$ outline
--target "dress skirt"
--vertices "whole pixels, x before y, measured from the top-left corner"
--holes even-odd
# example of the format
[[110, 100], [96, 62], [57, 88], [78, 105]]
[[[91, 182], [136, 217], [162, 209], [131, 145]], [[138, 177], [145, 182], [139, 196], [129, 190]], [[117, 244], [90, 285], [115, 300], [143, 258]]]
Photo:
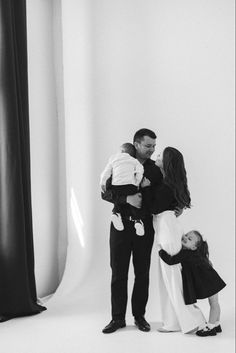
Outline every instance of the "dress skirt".
[[153, 216], [153, 222], [155, 233], [155, 241], [153, 250], [157, 252], [158, 274], [157, 278], [158, 284], [158, 296], [160, 300], [163, 328], [170, 331], [182, 331], [183, 333], [187, 333], [203, 325], [206, 321], [200, 309], [195, 305], [186, 305], [184, 301], [183, 292], [183, 285], [181, 271], [181, 264], [171, 265], [166, 264], [158, 255], [157, 244], [160, 244], [163, 249], [171, 255], [178, 253], [181, 249], [181, 238], [183, 234], [183, 231], [180, 224], [173, 211], [165, 211], [160, 214]]

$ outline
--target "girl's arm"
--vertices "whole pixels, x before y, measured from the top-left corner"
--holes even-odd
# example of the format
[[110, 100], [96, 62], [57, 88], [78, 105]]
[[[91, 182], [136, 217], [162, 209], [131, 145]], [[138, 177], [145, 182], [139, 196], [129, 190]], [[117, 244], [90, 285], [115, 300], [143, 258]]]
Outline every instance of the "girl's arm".
[[184, 251], [182, 250], [178, 253], [177, 254], [172, 256], [168, 254], [165, 250], [161, 249], [159, 252], [159, 255], [163, 261], [169, 265], [174, 265], [182, 262], [185, 257], [184, 255]]

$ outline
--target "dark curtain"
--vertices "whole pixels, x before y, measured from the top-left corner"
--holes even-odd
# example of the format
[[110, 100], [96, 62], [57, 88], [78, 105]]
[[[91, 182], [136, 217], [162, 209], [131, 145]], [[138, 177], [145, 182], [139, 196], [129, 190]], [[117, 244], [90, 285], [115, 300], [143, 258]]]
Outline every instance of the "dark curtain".
[[37, 303], [36, 289], [34, 271], [34, 258], [31, 201], [30, 168], [30, 154], [28, 98], [27, 63], [26, 4], [26, 0], [0, 0], [0, 322], [13, 317], [36, 314], [46, 309]]

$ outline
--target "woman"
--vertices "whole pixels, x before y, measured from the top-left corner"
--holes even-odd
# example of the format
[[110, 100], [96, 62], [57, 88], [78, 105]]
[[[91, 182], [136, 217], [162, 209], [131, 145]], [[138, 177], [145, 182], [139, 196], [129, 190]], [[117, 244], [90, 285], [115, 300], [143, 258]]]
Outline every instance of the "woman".
[[[179, 151], [172, 147], [167, 147], [157, 159], [156, 164], [161, 170], [163, 177], [163, 181], [161, 185], [156, 187], [150, 207], [153, 214], [153, 223], [155, 231], [155, 241], [166, 251], [171, 255], [178, 253], [181, 248], [181, 239], [183, 232], [174, 211], [177, 207], [182, 209], [191, 207], [191, 199], [187, 184], [187, 180], [183, 157]], [[163, 327], [158, 330], [161, 332], [181, 331], [184, 333], [189, 333], [204, 325], [205, 320], [199, 308], [194, 305], [185, 305], [183, 294], [181, 270], [181, 264], [169, 266], [159, 258], [157, 253], [158, 265], [158, 287], [162, 316]]]

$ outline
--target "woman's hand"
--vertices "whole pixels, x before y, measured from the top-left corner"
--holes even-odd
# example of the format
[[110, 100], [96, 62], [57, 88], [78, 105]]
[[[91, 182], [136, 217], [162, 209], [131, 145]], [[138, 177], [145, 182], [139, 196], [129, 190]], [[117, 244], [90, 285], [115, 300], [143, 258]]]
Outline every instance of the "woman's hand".
[[159, 252], [162, 248], [161, 244], [157, 244], [157, 249]]
[[144, 188], [147, 187], [151, 185], [151, 183], [149, 179], [145, 177], [143, 177], [143, 179], [140, 185], [143, 189]]

